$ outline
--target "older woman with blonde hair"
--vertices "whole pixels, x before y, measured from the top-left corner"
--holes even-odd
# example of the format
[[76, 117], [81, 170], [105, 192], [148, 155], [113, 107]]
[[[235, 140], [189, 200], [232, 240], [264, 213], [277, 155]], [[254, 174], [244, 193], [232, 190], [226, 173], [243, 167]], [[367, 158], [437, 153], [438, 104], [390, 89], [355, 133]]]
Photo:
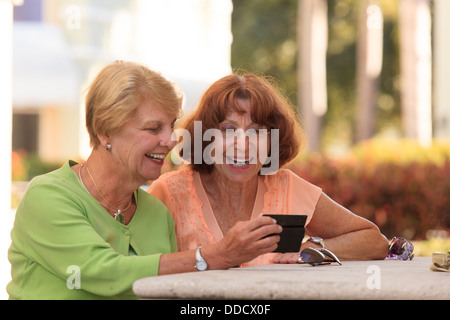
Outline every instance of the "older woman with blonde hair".
[[[354, 214], [336, 203], [315, 186], [283, 167], [296, 157], [305, 145], [306, 141], [292, 106], [268, 79], [249, 73], [239, 74], [235, 73], [219, 79], [206, 90], [196, 110], [186, 118], [181, 128], [190, 133], [183, 136], [180, 149], [184, 159], [189, 164], [179, 170], [167, 173], [152, 183], [149, 192], [158, 198], [168, 207], [174, 218], [179, 250], [188, 250], [218, 242], [231, 231], [236, 224], [260, 218], [263, 214], [292, 215], [306, 215], [306, 232], [310, 240], [301, 245], [301, 249], [325, 247], [341, 259], [385, 259], [388, 247], [387, 240], [373, 223]], [[299, 261], [298, 252], [290, 253], [267, 253], [242, 265], [253, 265], [273, 263], [294, 263]], [[198, 140], [203, 140], [199, 149]]]
[[12, 281], [6, 286], [11, 299], [77, 299], [136, 298], [131, 290], [133, 282], [139, 278], [164, 274], [201, 270], [205, 268], [204, 258], [210, 269], [220, 269], [232, 267], [274, 249], [278, 243], [280, 227], [267, 217], [236, 226], [222, 241], [196, 249], [178, 252], [172, 217], [166, 207], [157, 199], [140, 188], [145, 182], [159, 177], [164, 159], [174, 145], [171, 139], [174, 123], [179, 115], [182, 101], [172, 84], [158, 73], [138, 64], [120, 61], [111, 64], [103, 69], [91, 84], [86, 99], [86, 123], [93, 151], [85, 162], [79, 163], [70, 160], [57, 170], [35, 178], [30, 183], [17, 209], [9, 255], [12, 268]]

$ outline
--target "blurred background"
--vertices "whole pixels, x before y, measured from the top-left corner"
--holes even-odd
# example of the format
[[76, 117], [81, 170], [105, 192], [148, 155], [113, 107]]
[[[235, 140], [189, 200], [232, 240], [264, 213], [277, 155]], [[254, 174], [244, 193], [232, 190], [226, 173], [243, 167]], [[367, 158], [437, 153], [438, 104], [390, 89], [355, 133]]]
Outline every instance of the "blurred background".
[[[212, 82], [234, 70], [243, 69], [270, 76], [278, 81], [280, 90], [288, 97], [308, 133], [309, 144], [304, 153], [289, 166], [296, 173], [320, 187], [336, 201], [377, 224], [387, 237], [402, 236], [414, 241], [417, 255], [430, 256], [432, 252], [450, 249], [450, 61], [450, 42], [446, 33], [450, 28], [450, 0], [107, 0], [0, 0], [0, 98], [1, 162], [0, 181], [3, 192], [0, 202], [3, 214], [0, 235], [0, 284], [3, 289], [11, 276], [7, 255], [15, 209], [30, 179], [61, 166], [67, 159], [84, 160], [90, 152], [84, 121], [84, 92], [98, 70], [115, 60], [131, 60], [145, 64], [176, 83], [184, 95], [183, 109], [186, 115], [195, 107], [201, 94]], [[163, 170], [174, 169], [169, 163]], [[1, 291], [0, 298], [8, 297]]]

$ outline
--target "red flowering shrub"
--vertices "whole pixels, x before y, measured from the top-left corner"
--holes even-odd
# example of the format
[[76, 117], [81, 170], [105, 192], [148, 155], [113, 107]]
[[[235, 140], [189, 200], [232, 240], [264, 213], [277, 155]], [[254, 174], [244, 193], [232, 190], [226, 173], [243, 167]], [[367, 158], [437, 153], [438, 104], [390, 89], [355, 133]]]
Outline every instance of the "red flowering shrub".
[[450, 156], [442, 158], [438, 161], [432, 161], [425, 157], [417, 156], [418, 161], [395, 161], [383, 159], [378, 161], [373, 157], [369, 160], [365, 157], [356, 156], [339, 160], [334, 160], [321, 156], [316, 155], [295, 161], [289, 168], [305, 179], [322, 188], [324, 192], [337, 202], [355, 213], [376, 223], [387, 237], [400, 236], [418, 240], [426, 238], [426, 232], [431, 229], [448, 229], [450, 217]]
[[25, 164], [23, 160], [27, 155], [25, 151], [19, 150], [15, 151], [12, 151], [11, 156], [11, 167], [12, 181], [18, 181], [25, 180], [27, 177], [27, 169]]
[[25, 150], [13, 150], [11, 154], [12, 159], [11, 164], [11, 177], [12, 181], [30, 181], [33, 177], [50, 172], [60, 167], [63, 163], [52, 162], [48, 162], [41, 160], [37, 154], [28, 154]]

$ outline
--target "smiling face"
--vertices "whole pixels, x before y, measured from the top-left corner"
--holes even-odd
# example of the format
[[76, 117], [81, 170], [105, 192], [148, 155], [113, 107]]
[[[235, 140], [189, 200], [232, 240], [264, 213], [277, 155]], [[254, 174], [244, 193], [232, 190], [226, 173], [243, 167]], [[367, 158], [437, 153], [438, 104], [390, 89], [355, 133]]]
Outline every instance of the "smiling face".
[[[299, 154], [306, 140], [302, 129], [297, 119], [296, 108], [290, 104], [288, 99], [277, 89], [273, 82], [268, 79], [249, 73], [242, 74], [233, 73], [214, 82], [203, 94], [198, 106], [193, 112], [184, 119], [180, 127], [188, 132], [191, 137], [197, 137], [198, 123], [201, 124], [201, 133], [208, 137], [207, 142], [214, 136], [214, 141], [223, 141], [223, 136], [218, 129], [231, 117], [246, 117], [245, 121], [227, 124], [231, 126], [236, 125], [245, 131], [252, 126], [260, 126], [267, 130], [267, 147], [268, 153], [267, 161], [260, 159], [266, 165], [257, 173], [262, 175], [273, 174], [279, 169], [294, 159]], [[212, 153], [211, 144], [197, 139], [183, 139], [182, 150], [187, 150], [186, 154], [181, 154], [191, 165], [193, 170], [203, 173], [210, 173], [220, 167], [214, 166], [210, 160], [219, 158]], [[235, 162], [244, 171], [246, 163], [241, 162]], [[217, 140], [215, 131], [219, 131]], [[242, 107], [238, 102], [243, 101]], [[262, 139], [260, 134], [257, 139]], [[264, 145], [259, 142], [259, 147]], [[220, 146], [214, 146], [215, 150]]]
[[138, 106], [138, 107], [127, 123], [123, 125], [121, 129], [109, 136], [109, 142], [112, 146], [111, 153], [116, 169], [123, 173], [127, 178], [142, 184], [149, 180], [154, 180], [159, 177], [165, 157], [174, 146], [176, 142], [171, 140], [174, 125], [176, 118], [164, 112], [162, 107], [155, 102], [151, 101], [146, 101]]
[[[214, 171], [224, 178], [231, 181], [244, 183], [257, 176], [264, 163], [268, 152], [260, 152], [260, 149], [266, 150], [270, 150], [270, 142], [269, 135], [261, 134], [262, 130], [267, 128], [262, 125], [254, 123], [251, 118], [250, 107], [250, 100], [238, 99], [238, 104], [241, 106], [244, 113], [233, 112], [226, 116], [225, 120], [219, 124], [219, 129], [222, 133], [222, 140], [215, 141], [216, 152], [223, 152], [220, 156], [222, 161], [214, 163]], [[260, 153], [264, 153], [262, 159]]]

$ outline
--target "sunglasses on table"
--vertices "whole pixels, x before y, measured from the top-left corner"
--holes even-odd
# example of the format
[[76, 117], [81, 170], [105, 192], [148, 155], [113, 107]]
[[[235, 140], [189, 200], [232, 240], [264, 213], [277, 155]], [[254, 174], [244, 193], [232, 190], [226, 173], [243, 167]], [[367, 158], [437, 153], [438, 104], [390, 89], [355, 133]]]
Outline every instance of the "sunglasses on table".
[[414, 247], [412, 243], [405, 239], [400, 237], [394, 237], [389, 243], [389, 249], [388, 253], [387, 258], [391, 259], [408, 260], [412, 260], [414, 256], [413, 251], [414, 251]]
[[342, 264], [337, 257], [330, 251], [324, 248], [319, 249], [311, 248], [306, 248], [300, 252], [299, 255], [300, 256], [297, 263], [302, 264], [309, 264], [313, 266], [327, 264], [334, 262], [336, 262], [340, 265]]

